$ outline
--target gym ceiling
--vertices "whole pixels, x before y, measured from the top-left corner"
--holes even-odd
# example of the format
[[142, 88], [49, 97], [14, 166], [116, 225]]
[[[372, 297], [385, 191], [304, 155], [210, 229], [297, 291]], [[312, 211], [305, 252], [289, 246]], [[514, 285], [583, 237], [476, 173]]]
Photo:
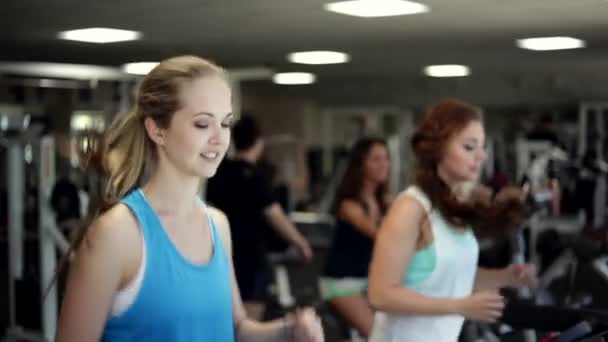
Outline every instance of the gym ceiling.
[[[178, 54], [195, 54], [208, 57], [229, 68], [267, 67], [277, 72], [292, 71], [314, 72], [321, 81], [332, 82], [415, 82], [426, 77], [421, 73], [424, 66], [434, 64], [464, 64], [471, 68], [472, 76], [485, 79], [498, 77], [505, 82], [521, 82], [540, 77], [547, 78], [552, 85], [564, 79], [582, 82], [587, 79], [607, 80], [608, 73], [608, 0], [421, 0], [430, 8], [430, 12], [412, 15], [372, 18], [348, 16], [324, 10], [324, 0], [144, 0], [125, 1], [115, 0], [7, 0], [0, 3], [0, 61], [35, 61], [77, 63], [119, 66], [127, 62], [154, 61]], [[140, 31], [143, 35], [141, 40], [104, 44], [84, 43], [57, 39], [57, 32], [88, 27], [105, 27]], [[585, 40], [586, 48], [558, 51], [533, 51], [517, 48], [516, 39], [547, 36], [569, 36]], [[287, 53], [308, 50], [330, 50], [348, 53], [351, 59], [350, 63], [314, 66], [289, 63], [286, 58]]]

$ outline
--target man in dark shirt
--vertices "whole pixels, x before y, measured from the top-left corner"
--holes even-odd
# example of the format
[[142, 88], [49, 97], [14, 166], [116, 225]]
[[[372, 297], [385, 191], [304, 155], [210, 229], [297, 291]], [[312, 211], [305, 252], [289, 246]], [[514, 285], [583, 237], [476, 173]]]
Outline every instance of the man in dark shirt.
[[78, 187], [66, 177], [61, 177], [54, 185], [51, 195], [51, 206], [55, 213], [57, 226], [64, 231], [70, 232], [75, 229], [81, 217], [81, 205]]
[[291, 242], [307, 260], [312, 258], [312, 252], [309, 244], [290, 221], [273, 194], [270, 181], [256, 165], [263, 151], [263, 144], [257, 124], [252, 117], [244, 116], [233, 127], [233, 140], [236, 153], [235, 158], [224, 160], [213, 178], [209, 179], [207, 186], [207, 201], [225, 213], [229, 221], [233, 244], [233, 261], [237, 280], [246, 309], [250, 317], [260, 318], [264, 310], [263, 304], [265, 288], [264, 279], [259, 279], [264, 273], [265, 262], [264, 231], [267, 223], [287, 240]]

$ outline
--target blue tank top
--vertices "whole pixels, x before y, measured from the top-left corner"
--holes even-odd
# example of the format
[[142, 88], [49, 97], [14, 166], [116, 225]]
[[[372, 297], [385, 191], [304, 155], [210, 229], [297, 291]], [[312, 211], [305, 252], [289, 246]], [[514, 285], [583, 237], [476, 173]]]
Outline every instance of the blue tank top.
[[145, 241], [146, 255], [146, 262], [143, 280], [138, 294], [130, 308], [119, 316], [108, 320], [104, 329], [102, 341], [107, 342], [137, 341], [162, 342], [172, 341], [176, 342], [207, 341], [230, 342], [234, 341], [234, 330], [232, 306], [231, 275], [229, 259], [214, 224], [210, 219], [211, 228], [214, 239], [212, 256], [206, 264], [193, 264], [177, 250], [162, 226], [160, 220], [139, 189], [125, 197], [121, 202], [128, 206], [138, 221]]

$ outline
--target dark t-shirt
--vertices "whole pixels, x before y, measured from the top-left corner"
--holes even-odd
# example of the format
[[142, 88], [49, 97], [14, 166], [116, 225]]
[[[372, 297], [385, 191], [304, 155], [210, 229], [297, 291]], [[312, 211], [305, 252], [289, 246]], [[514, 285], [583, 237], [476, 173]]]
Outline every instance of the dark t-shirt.
[[323, 272], [325, 276], [336, 278], [354, 277], [355, 278], [367, 278], [368, 274], [369, 264], [371, 260], [374, 243], [372, 239], [362, 233], [350, 223], [341, 219], [337, 219], [335, 233], [333, 239], [332, 246], [329, 252]]
[[80, 199], [77, 185], [64, 178], [60, 178], [55, 184], [52, 190], [51, 197], [51, 206], [55, 214], [57, 224], [60, 225], [67, 220], [72, 219], [80, 219], [81, 217]]
[[[272, 226], [268, 221], [265, 230], [265, 242], [264, 244], [268, 252], [275, 253], [281, 253], [286, 251], [289, 246], [289, 244]], [[272, 189], [274, 197], [285, 212], [289, 211], [288, 207], [289, 197], [289, 190], [286, 184], [280, 184]]]
[[241, 268], [242, 264], [262, 263], [264, 255], [263, 238], [267, 223], [263, 213], [265, 209], [276, 202], [270, 183], [255, 165], [243, 160], [237, 160], [225, 159], [219, 167], [215, 176], [209, 179], [207, 187], [207, 199], [210, 204], [223, 211], [227, 216], [230, 226], [233, 244], [233, 256], [236, 268]]

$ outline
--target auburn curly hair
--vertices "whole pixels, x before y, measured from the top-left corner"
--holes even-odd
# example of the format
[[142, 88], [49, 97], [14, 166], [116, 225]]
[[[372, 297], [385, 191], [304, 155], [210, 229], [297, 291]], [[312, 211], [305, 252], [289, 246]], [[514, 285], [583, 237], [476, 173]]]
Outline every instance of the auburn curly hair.
[[475, 200], [465, 201], [459, 200], [447, 184], [439, 177], [438, 166], [443, 156], [450, 139], [461, 131], [470, 123], [475, 121], [483, 122], [483, 115], [479, 108], [459, 100], [453, 99], [447, 99], [436, 104], [426, 113], [416, 129], [411, 139], [411, 144], [415, 157], [414, 177], [413, 182], [423, 190], [429, 198], [433, 207], [437, 209], [448, 222], [457, 226], [471, 225], [479, 236], [488, 237], [504, 236], [524, 220], [525, 214], [525, 207], [523, 202], [516, 198], [490, 203]]

